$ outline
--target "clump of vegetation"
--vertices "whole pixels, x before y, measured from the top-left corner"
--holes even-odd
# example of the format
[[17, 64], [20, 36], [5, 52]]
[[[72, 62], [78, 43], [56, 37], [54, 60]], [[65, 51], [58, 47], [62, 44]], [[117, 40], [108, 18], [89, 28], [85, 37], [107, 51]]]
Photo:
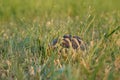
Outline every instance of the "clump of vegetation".
[[[8, 80], [12, 79], [23, 80], [57, 80], [55, 79], [62, 80], [103, 80], [101, 79], [108, 80], [106, 79], [119, 80], [120, 78], [120, 24], [120, 20], [119, 1], [114, 2], [111, 0], [107, 1], [100, 0], [96, 1], [92, 0], [93, 1], [81, 0], [62, 0], [58, 1], [52, 0], [29, 0], [31, 1], [25, 0], [24, 1], [18, 0], [14, 0], [10, 1], [6, 0], [1, 0], [0, 3], [0, 80]], [[62, 36], [65, 34], [69, 34], [76, 35], [80, 36], [87, 45], [88, 46], [86, 54], [87, 55], [81, 56], [85, 53], [80, 51], [78, 52], [70, 51], [68, 52], [72, 54], [65, 55], [63, 58], [59, 58], [58, 52], [48, 48], [49, 43], [54, 39], [60, 36]], [[72, 56], [74, 53], [74, 57]]]

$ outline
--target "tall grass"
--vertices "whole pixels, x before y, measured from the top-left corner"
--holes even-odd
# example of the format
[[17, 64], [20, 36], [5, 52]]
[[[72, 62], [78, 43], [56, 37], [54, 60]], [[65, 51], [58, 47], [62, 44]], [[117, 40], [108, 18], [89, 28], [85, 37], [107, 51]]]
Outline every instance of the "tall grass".
[[[89, 1], [87, 0], [62, 0], [58, 1], [54, 0], [29, 0], [31, 1], [25, 0], [24, 1], [18, 0], [0, 0], [0, 80], [8, 80], [13, 79], [22, 80], [57, 80], [55, 79], [62, 80], [103, 80], [101, 79], [108, 80], [119, 80], [120, 70], [120, 20], [119, 1], [105, 0], [107, 1], [99, 0], [98, 1], [94, 0]], [[87, 45], [87, 52], [76, 52], [72, 51], [69, 53], [75, 53], [75, 57], [73, 57], [69, 54], [63, 58], [59, 58], [58, 52], [53, 51], [48, 48], [49, 43], [55, 38], [63, 35], [68, 34], [77, 35], [81, 37]], [[86, 54], [83, 58], [82, 54]]]

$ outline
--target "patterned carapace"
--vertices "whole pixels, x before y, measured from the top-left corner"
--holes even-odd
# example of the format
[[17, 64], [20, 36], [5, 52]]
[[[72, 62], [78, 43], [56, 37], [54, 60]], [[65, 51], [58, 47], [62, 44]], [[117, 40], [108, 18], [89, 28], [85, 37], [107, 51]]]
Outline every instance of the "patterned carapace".
[[65, 35], [61, 37], [59, 37], [53, 40], [50, 45], [51, 46], [55, 49], [56, 48], [62, 47], [60, 48], [64, 49], [63, 48], [67, 49], [71, 48], [75, 50], [80, 50], [85, 51], [86, 50], [86, 46], [82, 39], [78, 36], [73, 36], [69, 34]]

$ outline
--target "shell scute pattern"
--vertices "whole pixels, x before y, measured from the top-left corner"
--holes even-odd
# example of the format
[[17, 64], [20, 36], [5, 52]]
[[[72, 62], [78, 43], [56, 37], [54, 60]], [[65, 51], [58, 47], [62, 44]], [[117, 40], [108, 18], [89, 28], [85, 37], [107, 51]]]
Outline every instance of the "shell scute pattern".
[[[61, 37], [59, 37], [55, 39], [51, 42], [51, 45], [54, 49], [57, 48], [61, 47], [63, 50], [63, 48], [67, 49], [71, 48], [75, 50], [80, 50], [84, 51], [86, 48], [86, 46], [84, 42], [80, 37], [75, 35], [76, 36], [73, 36], [68, 34], [66, 35], [65, 35]], [[60, 50], [61, 50], [61, 49], [60, 48]]]

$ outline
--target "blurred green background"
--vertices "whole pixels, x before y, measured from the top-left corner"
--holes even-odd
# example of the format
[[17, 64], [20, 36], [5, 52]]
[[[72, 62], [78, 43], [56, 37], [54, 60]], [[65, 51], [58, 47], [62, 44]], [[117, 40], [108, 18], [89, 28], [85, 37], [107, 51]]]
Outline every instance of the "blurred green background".
[[120, 2], [119, 0], [73, 0], [75, 1], [71, 0], [22, 0], [24, 1], [20, 0], [0, 0], [0, 20], [3, 19], [10, 20], [8, 19], [19, 17], [19, 18], [24, 17], [29, 19], [38, 16], [41, 18], [49, 16], [48, 15], [52, 17], [58, 17], [73, 16], [71, 17], [78, 16], [82, 16], [86, 15], [86, 14], [90, 8], [95, 9], [92, 11], [96, 10], [94, 11], [98, 13], [109, 11], [119, 10], [120, 8], [119, 4]]

